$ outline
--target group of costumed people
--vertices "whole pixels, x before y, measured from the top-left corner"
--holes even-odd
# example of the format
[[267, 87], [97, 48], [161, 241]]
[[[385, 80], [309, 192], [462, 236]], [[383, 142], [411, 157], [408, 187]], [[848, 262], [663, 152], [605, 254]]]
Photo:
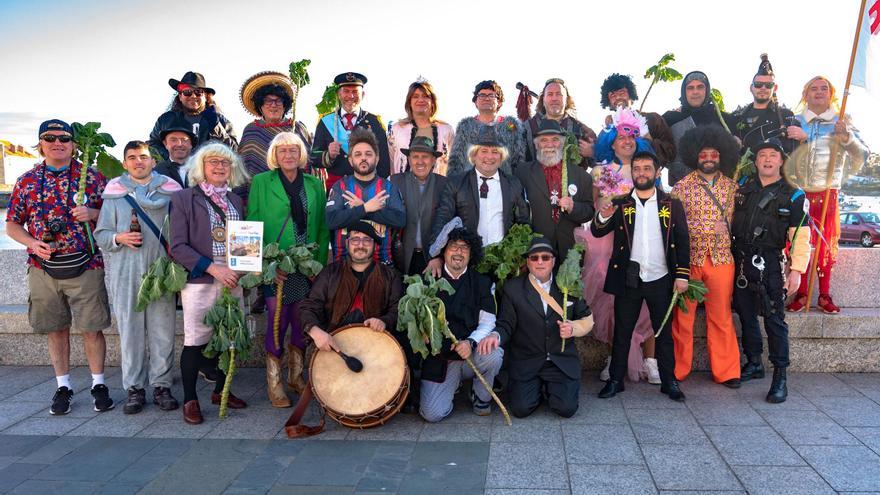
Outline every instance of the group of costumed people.
[[[765, 375], [759, 317], [763, 317], [774, 374], [767, 401], [785, 401], [789, 349], [785, 313], [806, 307], [811, 249], [818, 258], [819, 308], [830, 315], [840, 311], [831, 298], [830, 281], [839, 235], [837, 196], [843, 180], [865, 161], [868, 150], [848, 118], [838, 119], [835, 88], [821, 75], [805, 83], [797, 115], [777, 102], [775, 74], [765, 55], [749, 85], [754, 101], [728, 115], [715, 107], [707, 74], [696, 70], [682, 77], [680, 107], [661, 114], [634, 110], [637, 90], [630, 76], [614, 73], [602, 83], [600, 104], [610, 112], [597, 133], [576, 118], [574, 101], [564, 80], [549, 78], [539, 95], [522, 86], [518, 117], [500, 115], [505, 93], [495, 80], [477, 82], [472, 99], [477, 113], [452, 126], [438, 118], [438, 96], [428, 80], [410, 84], [403, 105], [406, 116], [387, 129], [379, 116], [362, 109], [367, 76], [351, 71], [335, 77], [337, 109], [321, 116], [314, 134], [293, 114], [298, 87], [282, 72], [258, 72], [241, 87], [241, 103], [255, 118], [238, 137], [199, 72], [168, 81], [175, 94], [170, 109], [159, 117], [147, 141], [131, 141], [123, 148], [124, 175], [110, 180], [75, 160], [74, 128], [58, 119], [40, 125], [38, 150], [45, 160], [17, 179], [7, 214], [7, 233], [28, 248], [29, 321], [36, 332], [46, 333], [58, 386], [49, 412], [58, 416], [70, 412], [73, 392], [69, 374], [69, 331], [72, 323], [84, 332], [96, 411], [115, 407], [103, 377], [105, 345], [102, 331], [110, 326], [110, 300], [119, 330], [125, 414], [142, 412], [150, 385], [154, 404], [167, 411], [180, 407], [171, 392], [174, 345], [175, 295], [163, 294], [138, 312], [140, 283], [156, 260], [165, 257], [186, 271], [178, 301], [183, 310], [184, 343], [180, 358], [184, 421], [195, 425], [203, 421], [197, 390], [199, 376], [215, 384], [210, 401], [220, 404], [225, 376], [211, 347], [210, 309], [220, 299], [237, 296], [243, 312], [242, 273], [227, 266], [226, 228], [228, 220], [262, 221], [264, 241], [285, 249], [306, 244], [323, 269], [315, 276], [277, 270], [274, 283], [259, 286], [253, 312], [264, 310], [267, 393], [273, 407], [292, 407], [284, 382], [300, 397], [307, 392], [309, 350], [342, 351], [333, 332], [352, 323], [394, 335], [407, 359], [410, 393], [402, 409], [436, 422], [450, 415], [460, 382], [482, 376], [469, 391], [474, 414], [489, 415], [496, 390], [506, 390], [513, 415], [528, 416], [542, 403], [564, 418], [576, 413], [582, 374], [578, 348], [570, 339], [588, 334], [610, 346], [600, 398], [625, 391], [625, 378], [657, 384], [671, 400], [685, 400], [681, 385], [693, 367], [694, 287], [704, 286], [709, 360], [713, 381], [732, 388]], [[425, 273], [446, 281], [455, 292], [440, 293], [450, 334], [444, 337], [439, 355], [421, 356], [406, 333], [396, 330], [404, 276]], [[522, 249], [522, 268], [510, 277], [476, 271], [488, 247], [503, 241], [521, 224], [535, 232]], [[563, 261], [582, 251], [583, 296], [570, 296], [555, 284]], [[676, 293], [688, 308], [665, 317]], [[742, 322], [742, 353], [734, 330], [733, 310]], [[229, 392], [228, 408], [246, 408], [246, 402]], [[535, 115], [528, 104], [532, 94], [539, 99]]]

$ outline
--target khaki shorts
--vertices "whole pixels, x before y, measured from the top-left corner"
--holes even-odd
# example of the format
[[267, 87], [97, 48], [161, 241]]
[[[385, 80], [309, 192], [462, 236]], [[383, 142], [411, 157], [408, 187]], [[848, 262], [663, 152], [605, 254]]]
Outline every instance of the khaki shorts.
[[111, 323], [107, 292], [104, 283], [104, 269], [87, 270], [81, 275], [73, 279], [61, 280], [52, 279], [44, 270], [29, 266], [27, 274], [29, 293], [28, 319], [31, 326], [37, 333], [47, 333], [70, 328], [72, 318], [75, 322], [77, 329], [87, 332], [101, 331], [109, 327]]

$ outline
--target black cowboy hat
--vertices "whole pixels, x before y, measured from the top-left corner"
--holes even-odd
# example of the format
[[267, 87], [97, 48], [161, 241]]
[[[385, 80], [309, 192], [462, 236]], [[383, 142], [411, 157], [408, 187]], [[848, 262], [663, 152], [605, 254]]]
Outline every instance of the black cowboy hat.
[[184, 74], [184, 76], [179, 80], [171, 78], [168, 83], [176, 92], [180, 83], [186, 84], [194, 88], [201, 89], [211, 94], [215, 94], [215, 90], [206, 86], [204, 77], [202, 74], [195, 72], [189, 71]]
[[409, 156], [411, 152], [422, 152], [431, 154], [435, 157], [440, 157], [443, 153], [435, 150], [434, 143], [431, 138], [423, 136], [415, 136], [411, 142], [409, 148], [401, 149], [401, 151], [405, 156]]

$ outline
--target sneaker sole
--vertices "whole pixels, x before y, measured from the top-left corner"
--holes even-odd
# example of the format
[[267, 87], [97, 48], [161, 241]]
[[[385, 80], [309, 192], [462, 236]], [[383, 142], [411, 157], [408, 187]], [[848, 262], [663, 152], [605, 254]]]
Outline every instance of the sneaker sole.
[[109, 411], [115, 408], [115, 404], [116, 403], [112, 404], [108, 407], [104, 409], [100, 409], [96, 406], [92, 407], [95, 412], [104, 412]]
[[50, 415], [56, 416], [60, 416], [69, 414], [71, 412], [71, 408], [72, 407], [68, 406], [67, 410], [63, 412], [57, 412], [53, 411], [50, 407]]
[[649, 378], [648, 380], [647, 378], [647, 383], [651, 384], [652, 385], [660, 385], [662, 384], [662, 380], [658, 377], [657, 379], [653, 380]]

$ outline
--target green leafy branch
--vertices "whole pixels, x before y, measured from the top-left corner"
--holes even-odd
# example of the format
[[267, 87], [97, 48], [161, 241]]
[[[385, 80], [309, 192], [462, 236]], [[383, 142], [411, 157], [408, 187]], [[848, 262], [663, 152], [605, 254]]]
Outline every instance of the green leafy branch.
[[683, 79], [683, 75], [673, 68], [668, 65], [676, 59], [674, 53], [667, 53], [661, 57], [658, 63], [647, 69], [644, 76], [645, 79], [652, 79], [647, 91], [642, 100], [639, 110], [641, 112], [648, 97], [652, 89], [657, 82], [671, 82]]
[[493, 274], [497, 281], [497, 285], [499, 289], [508, 278], [518, 275], [525, 264], [525, 255], [533, 238], [537, 237], [529, 225], [517, 224], [512, 227], [501, 241], [485, 246], [484, 255], [477, 267], [477, 271], [486, 274]]
[[150, 266], [143, 276], [137, 296], [135, 311], [140, 312], [144, 311], [148, 305], [164, 296], [179, 292], [185, 287], [187, 279], [187, 272], [184, 267], [165, 256], [160, 256]]
[[[404, 277], [404, 282], [407, 286], [406, 293], [399, 301], [397, 331], [406, 333], [414, 352], [420, 353], [424, 357], [441, 354], [444, 337], [451, 340], [454, 348], [460, 342], [449, 328], [446, 319], [446, 308], [439, 295], [442, 290], [451, 296], [456, 291], [445, 278], [436, 279], [428, 273], [423, 276], [415, 275]], [[508, 411], [486, 380], [476, 367], [471, 358], [465, 359], [477, 378], [482, 383], [502, 412], [508, 425], [512, 425]]]
[[[583, 280], [581, 276], [582, 268], [582, 258], [584, 251], [584, 246], [577, 244], [569, 250], [555, 277], [557, 287], [563, 292], [563, 320], [568, 322], [568, 299], [570, 295], [576, 298], [583, 297]], [[564, 352], [567, 339], [562, 339], [561, 352]]]
[[294, 92], [292, 104], [292, 114], [295, 119], [296, 113], [296, 105], [298, 95], [301, 89], [310, 83], [310, 77], [308, 73], [308, 67], [311, 62], [309, 59], [303, 59], [296, 62], [291, 62], [289, 65], [289, 76], [293, 83], [296, 87]]
[[239, 280], [241, 286], [248, 289], [261, 285], [274, 285], [277, 300], [273, 323], [273, 336], [276, 349], [280, 347], [280, 305], [283, 289], [283, 283], [279, 283], [276, 279], [278, 271], [288, 274], [297, 272], [309, 278], [316, 276], [323, 267], [320, 262], [315, 260], [313, 253], [317, 248], [317, 243], [301, 244], [295, 244], [285, 250], [280, 248], [279, 242], [268, 243], [263, 249], [262, 268], [261, 273], [248, 273]]
[[728, 126], [723, 117], [722, 112], [724, 112], [724, 105], [723, 96], [719, 89], [713, 88], [711, 91], [711, 97], [713, 101], [716, 114], [721, 124], [727, 132], [732, 134]]
[[689, 280], [687, 290], [683, 293], [679, 293], [673, 290], [672, 299], [660, 326], [655, 335], [658, 338], [662, 330], [672, 314], [672, 310], [677, 306], [684, 313], [688, 312], [686, 301], [693, 301], [700, 303], [704, 301], [708, 290], [703, 282], [698, 280]]
[[[83, 206], [86, 202], [86, 189], [88, 170], [94, 163], [100, 172], [108, 179], [121, 175], [124, 171], [120, 162], [106, 151], [105, 147], [114, 147], [116, 143], [110, 134], [98, 131], [101, 125], [99, 122], [89, 122], [85, 124], [75, 122], [71, 125], [73, 132], [73, 142], [78, 146], [78, 159], [82, 165], [77, 192], [75, 198], [76, 205]], [[88, 222], [83, 222], [87, 237], [92, 251], [94, 251], [94, 243], [90, 226]]]
[[231, 383], [236, 370], [236, 359], [245, 360], [249, 358], [252, 348], [252, 337], [247, 327], [244, 314], [241, 308], [239, 299], [232, 296], [229, 288], [224, 287], [220, 296], [204, 318], [204, 324], [214, 329], [211, 338], [203, 352], [206, 357], [213, 358], [219, 355], [219, 368], [224, 372], [226, 377], [222, 391], [219, 415], [221, 419], [226, 417]]

